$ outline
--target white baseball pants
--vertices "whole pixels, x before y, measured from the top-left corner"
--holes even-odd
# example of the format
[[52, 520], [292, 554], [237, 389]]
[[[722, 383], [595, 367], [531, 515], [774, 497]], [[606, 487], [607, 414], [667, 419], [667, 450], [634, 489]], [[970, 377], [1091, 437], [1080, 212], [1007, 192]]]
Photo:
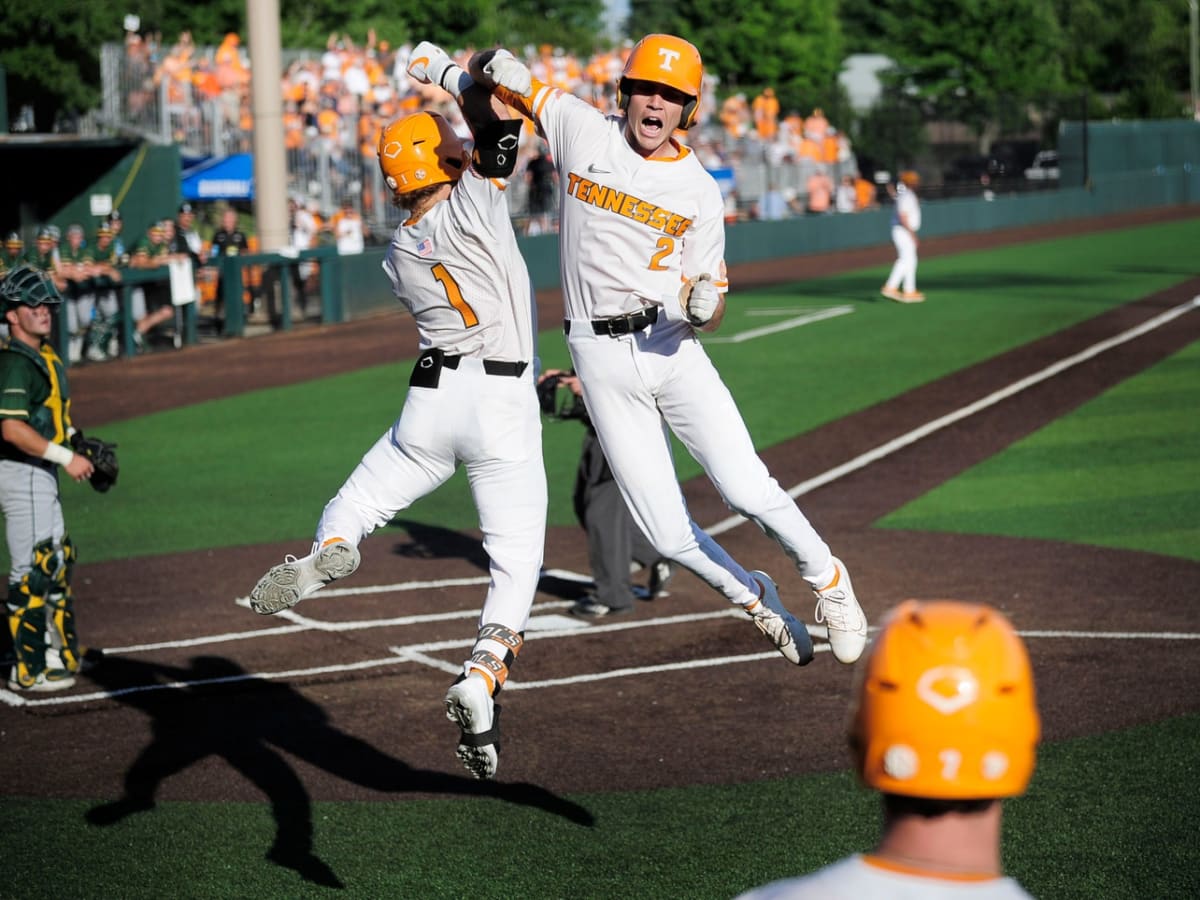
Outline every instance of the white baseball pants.
[[567, 341], [588, 409], [615, 478], [636, 521], [660, 554], [684, 566], [735, 603], [746, 605], [758, 596], [758, 588], [748, 572], [690, 518], [673, 463], [667, 425], [702, 466], [728, 505], [754, 522], [778, 542], [810, 584], [831, 576], [832, 558], [829, 549], [788, 494], [777, 483], [758, 456], [736, 404], [689, 325], [661, 319], [644, 331], [616, 338], [594, 334], [589, 322], [572, 322]]
[[893, 225], [892, 230], [892, 239], [898, 255], [885, 286], [892, 289], [900, 288], [907, 293], [916, 292], [917, 244], [912, 234], [901, 225]]

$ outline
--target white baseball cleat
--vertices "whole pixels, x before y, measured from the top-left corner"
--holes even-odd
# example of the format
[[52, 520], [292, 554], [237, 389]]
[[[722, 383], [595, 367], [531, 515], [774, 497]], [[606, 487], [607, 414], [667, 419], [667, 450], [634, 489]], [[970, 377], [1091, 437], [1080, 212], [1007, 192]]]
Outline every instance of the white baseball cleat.
[[796, 619], [781, 603], [775, 582], [762, 571], [752, 571], [751, 575], [763, 588], [761, 597], [744, 608], [758, 629], [772, 641], [780, 653], [789, 661], [797, 665], [807, 665], [813, 658], [814, 652], [811, 638], [805, 626]]
[[445, 699], [447, 719], [459, 725], [461, 733], [456, 755], [466, 768], [478, 779], [492, 779], [498, 767], [499, 744], [498, 707], [494, 701], [486, 681], [478, 675], [470, 675], [450, 686]]
[[846, 568], [840, 560], [833, 558], [836, 573], [832, 581], [823, 588], [813, 588], [817, 601], [814, 618], [818, 624], [824, 622], [827, 627], [830, 646], [834, 656], [842, 663], [850, 664], [858, 660], [866, 645], [868, 625], [866, 617], [857, 600]]
[[250, 606], [257, 613], [267, 615], [292, 607], [331, 581], [349, 576], [360, 565], [360, 553], [356, 547], [344, 541], [337, 541], [323, 546], [314, 553], [300, 559], [288, 556], [284, 563], [274, 566], [260, 579], [250, 594]]

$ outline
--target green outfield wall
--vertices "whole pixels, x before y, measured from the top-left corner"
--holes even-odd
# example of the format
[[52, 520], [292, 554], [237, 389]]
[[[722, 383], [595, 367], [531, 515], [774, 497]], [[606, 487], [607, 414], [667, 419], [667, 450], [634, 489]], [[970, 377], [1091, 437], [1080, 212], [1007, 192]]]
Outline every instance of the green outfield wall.
[[[1200, 204], [1200, 166], [1188, 163], [1171, 166], [1161, 165], [1150, 171], [1096, 176], [1089, 186], [995, 195], [991, 200], [980, 196], [924, 202], [921, 237], [935, 237], [1052, 223], [1163, 206]], [[732, 265], [777, 258], [860, 248], [890, 243], [891, 208], [851, 214], [808, 216], [778, 221], [738, 223], [727, 228], [727, 261]], [[384, 251], [374, 248], [356, 257], [342, 257], [342, 294], [347, 318], [360, 317], [395, 303], [380, 269]], [[543, 235], [518, 240], [536, 289], [553, 289], [559, 286], [557, 236]]]

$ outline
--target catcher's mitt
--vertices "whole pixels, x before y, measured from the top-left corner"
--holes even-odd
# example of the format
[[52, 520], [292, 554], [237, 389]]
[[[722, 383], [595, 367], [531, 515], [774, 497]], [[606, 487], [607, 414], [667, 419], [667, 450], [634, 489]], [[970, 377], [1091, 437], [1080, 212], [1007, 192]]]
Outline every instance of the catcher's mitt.
[[93, 463], [94, 470], [89, 482], [97, 492], [106, 492], [117, 483], [119, 472], [119, 464], [115, 450], [118, 445], [93, 437], [85, 437], [82, 432], [76, 431], [71, 437], [70, 442], [73, 450], [89, 459]]

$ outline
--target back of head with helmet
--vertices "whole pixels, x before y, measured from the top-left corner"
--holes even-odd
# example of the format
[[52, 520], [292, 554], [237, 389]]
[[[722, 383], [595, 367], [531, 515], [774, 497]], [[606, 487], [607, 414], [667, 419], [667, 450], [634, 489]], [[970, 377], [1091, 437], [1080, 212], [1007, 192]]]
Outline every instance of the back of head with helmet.
[[665, 85], [681, 92], [692, 98], [683, 108], [680, 127], [687, 129], [694, 123], [703, 82], [703, 67], [699, 51], [689, 42], [676, 36], [664, 34], [651, 34], [642, 38], [633, 48], [625, 64], [618, 86], [618, 105], [623, 110], [627, 108], [631, 91], [629, 82], [642, 81]]
[[947, 800], [998, 798], [1022, 794], [1032, 775], [1040, 729], [1030, 663], [1025, 646], [1005, 617], [987, 605], [945, 601], [921, 602], [909, 600], [901, 604], [889, 618], [868, 655], [850, 728], [850, 743], [859, 774], [867, 785], [889, 794]]
[[457, 182], [465, 170], [466, 159], [462, 140], [458, 137], [445, 119], [440, 114], [421, 112], [392, 122], [381, 131], [378, 146], [379, 163], [387, 185], [397, 195], [402, 196], [429, 186]]
[[5, 312], [22, 306], [37, 307], [43, 305], [57, 305], [63, 300], [53, 283], [45, 273], [27, 265], [18, 265], [4, 275], [0, 282], [0, 298]]

